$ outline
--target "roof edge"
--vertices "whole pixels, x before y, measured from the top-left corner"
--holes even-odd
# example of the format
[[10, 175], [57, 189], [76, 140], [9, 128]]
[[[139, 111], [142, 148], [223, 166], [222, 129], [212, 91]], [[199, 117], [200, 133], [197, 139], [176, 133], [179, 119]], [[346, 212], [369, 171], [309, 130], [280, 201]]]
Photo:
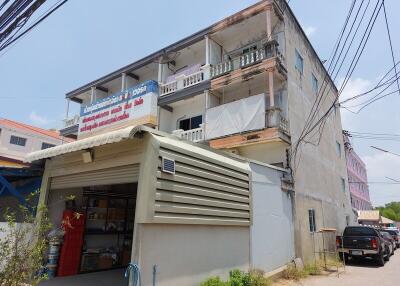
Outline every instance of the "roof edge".
[[105, 75], [82, 86], [66, 93], [66, 98], [70, 99], [79, 94], [88, 90], [93, 86], [99, 85], [105, 81], [109, 81], [114, 79], [118, 77], [121, 73], [128, 72], [146, 65], [156, 60], [164, 54], [169, 52], [173, 52], [177, 50], [182, 49], [194, 43], [203, 39], [207, 34], [217, 32], [222, 26], [221, 24], [228, 19], [239, 18], [235, 15], [240, 15], [244, 12], [251, 9], [261, 5], [261, 6], [269, 4], [275, 1], [273, 0], [262, 0], [252, 5], [245, 8], [227, 17], [226, 17], [207, 27], [167, 46], [125, 66]]

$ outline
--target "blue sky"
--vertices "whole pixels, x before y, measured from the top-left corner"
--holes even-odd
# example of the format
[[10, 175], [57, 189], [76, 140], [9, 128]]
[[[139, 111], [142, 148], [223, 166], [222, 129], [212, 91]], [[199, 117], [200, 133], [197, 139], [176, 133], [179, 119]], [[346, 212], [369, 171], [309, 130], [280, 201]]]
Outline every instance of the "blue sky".
[[[5, 53], [0, 52], [0, 116], [48, 128], [61, 126], [61, 121], [65, 112], [65, 93], [197, 31], [258, 1], [251, 0], [214, 0], [192, 1], [174, 0], [120, 1], [92, 0], [83, 1], [69, 0], [65, 5]], [[291, 0], [290, 5], [321, 58], [328, 59], [351, 1], [345, 0], [329, 1]], [[367, 47], [353, 76], [342, 96], [345, 98], [368, 89], [390, 68], [391, 63], [390, 52], [382, 14], [378, 18]], [[343, 128], [354, 131], [382, 133], [400, 133], [400, 95], [395, 94], [373, 104], [358, 115], [342, 112]], [[400, 157], [382, 153], [368, 147], [373, 145], [400, 153], [399, 142], [379, 141], [356, 139], [352, 142], [356, 150], [367, 164], [370, 182], [387, 181], [386, 176], [400, 179]], [[394, 200], [400, 200], [400, 185], [370, 184], [371, 197], [375, 205]], [[389, 21], [392, 29], [392, 38], [396, 56], [400, 57], [400, 40], [395, 28], [400, 26], [400, 20], [396, 13], [400, 8], [400, 2], [392, 0], [386, 1]], [[38, 15], [56, 1], [50, 0]], [[372, 7], [377, 0], [371, 0]]]

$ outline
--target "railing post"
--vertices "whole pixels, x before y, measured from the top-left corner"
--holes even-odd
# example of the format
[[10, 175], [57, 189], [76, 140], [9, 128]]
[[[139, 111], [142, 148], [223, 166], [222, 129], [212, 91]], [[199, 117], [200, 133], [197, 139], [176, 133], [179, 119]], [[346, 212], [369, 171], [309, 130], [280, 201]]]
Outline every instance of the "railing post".
[[121, 92], [125, 90], [126, 88], [126, 73], [122, 73], [121, 76]]
[[67, 121], [69, 114], [69, 110], [70, 102], [70, 98], [68, 98], [67, 101], [66, 113], [65, 118]]
[[268, 6], [266, 10], [266, 23], [267, 35], [267, 39], [269, 42], [272, 38], [272, 34], [271, 13], [271, 6]]
[[96, 102], [96, 87], [92, 86], [91, 89], [91, 102], [92, 104], [95, 100]]

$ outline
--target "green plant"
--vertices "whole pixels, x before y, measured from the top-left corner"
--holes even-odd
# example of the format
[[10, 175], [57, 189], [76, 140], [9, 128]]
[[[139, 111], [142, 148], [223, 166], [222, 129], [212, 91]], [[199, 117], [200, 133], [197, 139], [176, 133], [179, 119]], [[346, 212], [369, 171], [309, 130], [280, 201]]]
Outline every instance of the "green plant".
[[306, 264], [303, 271], [304, 271], [306, 275], [320, 275], [322, 272], [322, 267], [320, 263], [312, 263], [310, 264]]
[[256, 269], [250, 270], [248, 274], [249, 280], [249, 284], [243, 286], [268, 286], [272, 284], [272, 282], [270, 278], [266, 278], [265, 276], [265, 272], [261, 270]]
[[47, 208], [43, 206], [34, 207], [24, 206], [20, 206], [18, 210], [6, 210], [3, 216], [7, 222], [7, 229], [0, 229], [4, 236], [0, 240], [0, 286], [20, 286], [26, 283], [33, 286], [37, 285], [48, 276], [39, 273], [43, 271], [45, 261], [43, 259], [48, 247], [46, 236], [51, 227], [48, 216]]
[[219, 278], [221, 277], [215, 276], [217, 277], [211, 277], [206, 280], [199, 285], [201, 286], [227, 286], [227, 284], [223, 281]]
[[229, 271], [229, 278], [226, 282], [220, 279], [220, 277], [213, 277], [209, 278], [200, 284], [200, 286], [270, 286], [272, 281], [264, 276], [264, 272], [260, 270], [251, 270], [248, 272], [246, 272], [236, 269]]
[[290, 280], [298, 280], [307, 276], [307, 273], [303, 270], [298, 269], [294, 264], [289, 264], [283, 273], [283, 278]]

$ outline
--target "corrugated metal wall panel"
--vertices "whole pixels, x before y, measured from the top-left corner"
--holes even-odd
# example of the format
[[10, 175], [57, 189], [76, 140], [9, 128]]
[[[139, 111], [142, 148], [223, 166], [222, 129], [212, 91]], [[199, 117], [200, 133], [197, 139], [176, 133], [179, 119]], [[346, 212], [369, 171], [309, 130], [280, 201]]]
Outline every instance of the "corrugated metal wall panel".
[[104, 169], [73, 174], [65, 176], [60, 176], [51, 178], [51, 189], [64, 189], [68, 188], [81, 187], [94, 186], [115, 184], [130, 183], [137, 182], [139, 177], [139, 164], [132, 164], [123, 166]]
[[[180, 153], [175, 147], [174, 151], [166, 146], [160, 146], [156, 188], [154, 218], [154, 222], [167, 223], [230, 225], [249, 225], [251, 217], [250, 208], [249, 174], [244, 171], [242, 172], [229, 167], [229, 165], [222, 162], [219, 164], [214, 160], [207, 161], [204, 157], [200, 159], [190, 154], [186, 154], [184, 150]], [[166, 173], [161, 171], [161, 160], [162, 156], [175, 160], [176, 166], [175, 174]]]

